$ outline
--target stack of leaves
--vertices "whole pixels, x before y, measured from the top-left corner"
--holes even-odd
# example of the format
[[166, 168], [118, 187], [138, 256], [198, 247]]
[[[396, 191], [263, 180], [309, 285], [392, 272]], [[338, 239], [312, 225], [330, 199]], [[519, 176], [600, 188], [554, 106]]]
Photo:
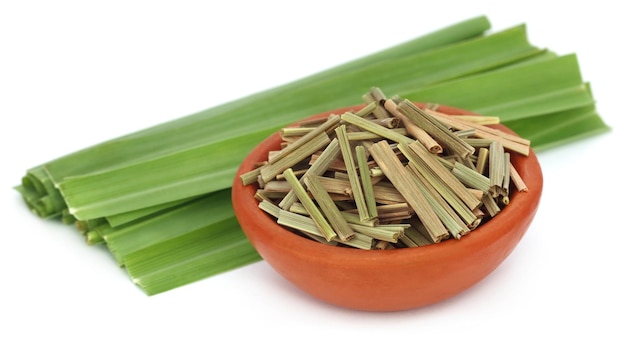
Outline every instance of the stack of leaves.
[[287, 84], [92, 146], [28, 169], [17, 189], [30, 209], [42, 218], [60, 218], [63, 222], [76, 224], [91, 244], [104, 243], [137, 284], [148, 294], [156, 294], [260, 259], [239, 228], [228, 197], [237, 167], [250, 150], [264, 138], [287, 124], [317, 113], [355, 104], [353, 100], [374, 85], [413, 101], [434, 102], [496, 116], [523, 137], [530, 139], [537, 150], [605, 131], [607, 127], [597, 114], [589, 85], [583, 82], [575, 55], [560, 56], [529, 44], [524, 24], [492, 34], [488, 31], [491, 25], [486, 17], [477, 17], [458, 23], [396, 46]]
[[398, 97], [387, 99], [379, 88], [374, 88], [364, 96], [368, 103], [362, 109], [303, 122], [296, 126], [281, 129], [282, 149], [269, 152], [266, 162], [258, 163], [255, 169], [240, 176], [243, 184], [259, 184], [255, 197], [260, 208], [275, 218], [277, 223], [320, 243], [366, 249], [391, 249], [429, 245], [450, 238], [459, 239], [498, 214], [509, 202], [512, 191], [525, 192], [527, 188], [511, 161], [511, 151], [526, 157], [530, 152], [530, 141], [486, 125], [499, 123], [499, 119], [480, 116], [447, 115]]

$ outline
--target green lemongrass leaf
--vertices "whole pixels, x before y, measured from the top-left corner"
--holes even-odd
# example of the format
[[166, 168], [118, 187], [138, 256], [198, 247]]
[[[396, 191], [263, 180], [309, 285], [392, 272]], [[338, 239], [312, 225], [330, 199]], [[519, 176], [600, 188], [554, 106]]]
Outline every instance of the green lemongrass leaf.
[[267, 136], [270, 130], [262, 130], [256, 132], [185, 150], [161, 157], [119, 168], [65, 179], [59, 186], [73, 215], [79, 219], [86, 219], [107, 216], [200, 195], [229, 187], [232, 182], [237, 167], [241, 160], [239, 156], [232, 156], [236, 153], [246, 152]]
[[43, 218], [55, 217], [60, 216], [65, 205], [64, 200], [59, 191], [55, 188], [54, 184], [43, 167], [36, 167], [27, 171], [27, 173], [22, 179], [21, 185], [16, 188], [21, 194], [26, 204], [34, 213]]
[[138, 220], [148, 216], [152, 217], [156, 214], [175, 208], [184, 204], [199, 197], [192, 197], [156, 205], [144, 208], [137, 209], [129, 211], [124, 213], [106, 216], [106, 220], [111, 227], [116, 227], [128, 224], [130, 222]]
[[[290, 121], [333, 108], [354, 104], [354, 97], [358, 97], [375, 82], [388, 87], [427, 85], [498, 67], [541, 52], [528, 44], [525, 27], [521, 25], [501, 32], [391, 61], [380, 62], [347, 74], [341, 74], [324, 81], [288, 88], [281, 93], [270, 91], [257, 100], [256, 95], [175, 121], [168, 127], [160, 126], [110, 142], [101, 148], [93, 148], [92, 155], [104, 153], [116, 157], [118, 153], [131, 153], [129, 165], [121, 159], [108, 170], [98, 169], [92, 174], [98, 179], [90, 179], [89, 174], [78, 176], [58, 177], [76, 172], [75, 157], [50, 163], [45, 166], [70, 206], [70, 212], [80, 219], [104, 216], [209, 192], [228, 187], [238, 164], [253, 146], [268, 135]], [[241, 146], [227, 150], [229, 167], [216, 164], [212, 161], [195, 158], [194, 166], [186, 169], [168, 170], [171, 180], [146, 182], [150, 177], [157, 179], [163, 172], [162, 165], [168, 167], [174, 163], [162, 158], [178, 157], [196, 147], [203, 148], [214, 141], [218, 143], [238, 134], [248, 147]], [[140, 169], [146, 183], [126, 185], [128, 167]], [[195, 181], [186, 170], [211, 173], [200, 181]], [[266, 101], [272, 97], [292, 97], [297, 99], [290, 100]], [[144, 144], [149, 144], [155, 157], [150, 158]], [[179, 189], [176, 180], [188, 186]], [[179, 142], [180, 134], [185, 135], [184, 142]], [[107, 191], [111, 186], [122, 191]], [[169, 193], [162, 193], [160, 188], [167, 188]], [[135, 146], [144, 151], [137, 154]], [[244, 137], [252, 134], [251, 129], [257, 137]], [[120, 150], [116, 143], [125, 144]], [[197, 146], [202, 138], [204, 145]], [[84, 157], [83, 161], [93, 160]]]
[[121, 226], [103, 236], [109, 249], [120, 265], [125, 265], [125, 257], [133, 252], [179, 236], [217, 222], [233, 217], [234, 213], [230, 199], [230, 189], [224, 189], [205, 196], [165, 213], [134, 223], [130, 226]]
[[125, 259], [125, 266], [133, 281], [137, 284], [149, 295], [157, 294], [198, 280], [261, 260], [261, 258], [249, 242], [233, 216], [224, 220], [212, 223], [188, 233], [133, 252], [127, 255]]
[[567, 55], [561, 57], [549, 59], [501, 69], [432, 86], [425, 87], [400, 94], [408, 99], [415, 101], [429, 102], [458, 107], [481, 114], [498, 116], [502, 122], [514, 119], [544, 114], [578, 106], [587, 105], [593, 102], [593, 98], [586, 89], [581, 77], [579, 65], [575, 55]]
[[[38, 176], [36, 180], [50, 180], [57, 183], [67, 177], [92, 173], [135, 163], [221, 139], [228, 135], [247, 134], [252, 130], [266, 129], [262, 125], [256, 126], [257, 121], [270, 121], [265, 126], [273, 128], [278, 124], [340, 106], [353, 104], [352, 97], [346, 97], [341, 101], [325, 102], [325, 97], [316, 98], [308, 92], [306, 96], [295, 97], [288, 95], [290, 88], [305, 86], [383, 62], [392, 65], [394, 60], [482, 35], [491, 26], [485, 16], [479, 16], [438, 30], [407, 42], [363, 57], [281, 86], [174, 120], [151, 127], [92, 146], [77, 151], [28, 170], [27, 177], [33, 173], [39, 173], [45, 167], [45, 175]], [[42, 217], [53, 217], [63, 213], [65, 219], [70, 219], [63, 206], [56, 210], [37, 209], [38, 204], [37, 199], [49, 196], [43, 191], [32, 193], [32, 184], [24, 184], [18, 190], [28, 197], [27, 205]], [[289, 104], [280, 109], [276, 106], [277, 102], [281, 104]], [[250, 113], [258, 115], [258, 119], [250, 119]], [[259, 106], [267, 107], [264, 112], [259, 112]], [[56, 193], [52, 197], [64, 202]], [[276, 99], [291, 96], [292, 100]], [[361, 89], [355, 89], [360, 95]]]
[[512, 121], [506, 125], [521, 136], [532, 140], [533, 148], [536, 152], [549, 149], [568, 143], [609, 131], [610, 127], [603, 121], [597, 113], [594, 105], [566, 110], [557, 113], [538, 116], [531, 118]]

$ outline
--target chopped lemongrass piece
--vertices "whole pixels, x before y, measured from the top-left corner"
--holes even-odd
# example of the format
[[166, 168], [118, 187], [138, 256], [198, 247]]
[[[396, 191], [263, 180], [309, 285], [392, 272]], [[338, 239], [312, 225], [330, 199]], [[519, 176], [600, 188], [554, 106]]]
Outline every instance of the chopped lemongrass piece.
[[[428, 177], [433, 177], [432, 182], [436, 181], [441, 183], [440, 187], [438, 190], [443, 196], [454, 195], [458, 197], [469, 209], [473, 209], [480, 204], [480, 200], [467, 191], [466, 187], [461, 184], [450, 171], [443, 166], [445, 162], [439, 161], [440, 157], [433, 156], [417, 143], [412, 143], [408, 147], [412, 152], [405, 150], [404, 153], [409, 159], [414, 161], [419, 169], [422, 170], [424, 175]], [[452, 197], [446, 199], [450, 202]], [[445, 190], [451, 191], [451, 193], [445, 192]], [[402, 146], [400, 150], [404, 149]]]
[[354, 114], [361, 117], [365, 117], [371, 113], [373, 112], [377, 105], [377, 102], [373, 101], [371, 101], [371, 102], [363, 107], [363, 108], [356, 112]]
[[[362, 131], [360, 132], [348, 132], [348, 139], [351, 141], [356, 141], [377, 140], [384, 138], [380, 135], [372, 132]], [[407, 129], [403, 128], [395, 128], [390, 130], [404, 136], [407, 135]]]
[[488, 164], [489, 154], [489, 150], [486, 148], [479, 148], [478, 155], [476, 163], [476, 169], [478, 173], [483, 174], [484, 174]]
[[[408, 164], [409, 171], [410, 171], [423, 188], [427, 197], [431, 203], [435, 206], [435, 210], [438, 214], [444, 224], [453, 236], [457, 239], [466, 234], [471, 230], [467, 227], [475, 221], [475, 216], [471, 211], [461, 219], [459, 215], [451, 205], [447, 203], [446, 199], [438, 193], [437, 189], [432, 185], [430, 181], [417, 170], [414, 164]], [[462, 208], [461, 210], [467, 210]]]
[[477, 189], [487, 194], [491, 186], [489, 178], [480, 174], [476, 171], [471, 169], [464, 165], [459, 162], [455, 162], [452, 172], [458, 179], [469, 187]]
[[403, 125], [409, 134], [419, 141], [432, 153], [438, 154], [442, 153], [443, 149], [436, 140], [433, 139], [431, 135], [421, 128], [416, 125], [411, 121], [405, 115], [401, 113], [397, 110], [397, 104], [392, 100], [386, 100], [384, 105], [391, 114], [395, 116], [402, 121]]
[[370, 227], [352, 223], [348, 225], [350, 225], [354, 231], [371, 237], [375, 239], [381, 240], [393, 243], [397, 243], [398, 239], [403, 236], [405, 228], [403, 227]]
[[514, 164], [510, 163], [510, 169], [509, 167], [510, 172], [510, 176], [511, 180], [517, 189], [518, 191], [522, 192], [524, 191], [528, 191], [528, 189], [522, 178], [519, 173], [513, 165]]
[[[313, 140], [317, 140], [319, 135], [327, 135], [327, 131], [335, 128], [335, 126], [340, 122], [340, 117], [336, 115], [330, 115], [326, 121], [303, 136], [282, 150], [276, 155], [269, 159], [269, 163], [273, 164], [305, 146], [310, 150], [303, 153], [307, 154], [303, 158], [322, 147], [317, 147], [318, 143]], [[313, 149], [309, 146], [316, 145]], [[298, 160], [294, 163], [300, 162]], [[321, 139], [325, 139], [323, 136]], [[296, 158], [301, 158], [300, 156]]]
[[[415, 179], [414, 181], [441, 221], [443, 225], [447, 228], [451, 236], [457, 239], [459, 239], [470, 231], [464, 223], [442, 197], [437, 194], [436, 190], [430, 186], [429, 182], [415, 170], [409, 170], [409, 172], [413, 174]], [[413, 168], [411, 165], [409, 168]]]
[[407, 136], [396, 133], [389, 129], [379, 125], [375, 123], [351, 113], [346, 113], [342, 115], [342, 120], [348, 123], [352, 124], [372, 133], [379, 135], [383, 138], [391, 140], [398, 143], [408, 142], [412, 142], [413, 140]]
[[285, 127], [280, 130], [280, 134], [283, 139], [290, 139], [295, 137], [299, 138], [316, 129], [312, 127]]
[[502, 144], [498, 141], [493, 141], [489, 149], [489, 176], [490, 184], [489, 193], [494, 197], [496, 197], [504, 194], [503, 189], [503, 184], [505, 176], [505, 166], [508, 166], [509, 161], [505, 161], [504, 150]]
[[482, 125], [490, 125], [499, 124], [501, 119], [497, 116], [491, 116], [469, 115], [459, 115], [455, 118], [462, 120]]
[[510, 153], [506, 152], [508, 153], [504, 153], [504, 159], [503, 163], [504, 171], [502, 187], [503, 192], [503, 196], [506, 200], [506, 204], [508, 204], [510, 189], [510, 170], [511, 166], [510, 161]]
[[259, 208], [269, 214], [275, 217], [276, 218], [278, 218], [282, 209], [274, 204], [266, 200], [264, 200], [259, 203]]
[[[356, 167], [351, 147], [346, 134], [346, 125], [341, 125], [335, 129], [337, 140], [338, 138], [341, 151], [348, 175], [353, 197], [357, 207], [359, 214], [361, 220], [365, 220], [370, 219], [370, 213], [369, 213], [363, 192], [360, 179]], [[350, 112], [345, 114], [351, 114]]]
[[466, 129], [464, 130], [460, 130], [454, 131], [454, 135], [455, 134], [459, 137], [464, 139], [467, 143], [467, 138], [473, 136], [475, 136], [476, 132], [474, 129]]
[[379, 226], [378, 219], [361, 220], [357, 213], [354, 213], [350, 211], [342, 211], [341, 213], [344, 218], [348, 223], [361, 225], [370, 227]]
[[[303, 175], [300, 180], [302, 184], [304, 178], [309, 175], [321, 175], [327, 170], [330, 165], [340, 153], [339, 145], [337, 139], [333, 139], [328, 145], [322, 152], [317, 159], [309, 168]], [[297, 199], [293, 190], [288, 192], [286, 196], [283, 198], [279, 204], [280, 208], [289, 209], [289, 206], [297, 200]]]
[[483, 203], [484, 206], [490, 217], [495, 217], [501, 210], [501, 209], [498, 205], [496, 200], [489, 194], [485, 194], [482, 199]]
[[300, 214], [293, 212], [280, 209], [277, 219], [277, 223], [284, 226], [307, 233], [321, 237], [325, 239], [325, 237], [320, 230], [313, 219], [309, 216]]
[[449, 236], [448, 232], [441, 222], [437, 215], [420, 190], [416, 188], [415, 184], [386, 141], [380, 141], [370, 148], [370, 153], [385, 174], [406, 200], [424, 224], [434, 242], [439, 242]]
[[397, 105], [398, 111], [405, 115], [410, 121], [427, 132], [436, 140], [446, 148], [462, 157], [466, 157], [475, 152], [475, 149], [453, 133], [445, 126], [435, 118], [428, 114], [411, 102], [405, 99]]
[[289, 168], [283, 173], [286, 179], [292, 187], [296, 195], [311, 217], [319, 229], [321, 234], [327, 241], [331, 241], [335, 239], [337, 235], [315, 203], [310, 197], [304, 187], [300, 183], [293, 173], [293, 169]]
[[365, 202], [367, 207], [368, 215], [368, 219], [374, 219], [378, 217], [378, 213], [377, 209], [375, 196], [371, 178], [369, 174], [369, 167], [367, 161], [366, 149], [362, 146], [356, 146], [355, 149], [359, 171]]
[[410, 246], [418, 247], [433, 244], [431, 240], [413, 227], [405, 228], [404, 236], [399, 239], [405, 244], [410, 243]]
[[467, 121], [463, 121], [455, 118], [452, 118], [448, 115], [440, 113], [427, 109], [426, 112], [444, 123], [454, 128], [462, 130], [470, 128], [475, 129], [475, 137], [488, 139], [501, 142], [505, 149], [516, 152], [526, 156], [529, 154], [530, 148], [530, 142], [526, 139], [509, 134], [496, 129]]
[[342, 241], [350, 240], [354, 235], [354, 233], [328, 193], [323, 187], [315, 175], [309, 175], [304, 178], [304, 182], [313, 196], [319, 207], [331, 226]]
[[288, 168], [290, 168], [326, 145], [330, 143], [330, 139], [326, 133], [318, 133], [311, 137], [309, 143], [299, 144], [297, 147], [293, 145], [285, 149], [292, 149], [283, 156], [275, 156], [281, 158], [274, 161], [272, 161], [260, 169], [261, 176], [262, 182], [267, 182], [275, 178], [278, 174], [282, 173]]

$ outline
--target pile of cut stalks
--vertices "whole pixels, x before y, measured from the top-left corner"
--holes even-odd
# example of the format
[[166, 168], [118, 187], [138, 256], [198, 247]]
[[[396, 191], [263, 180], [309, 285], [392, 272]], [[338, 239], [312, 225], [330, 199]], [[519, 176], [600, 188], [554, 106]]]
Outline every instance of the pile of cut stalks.
[[395, 96], [387, 100], [381, 89], [375, 87], [363, 96], [366, 103], [362, 109], [310, 120], [280, 130], [282, 149], [268, 153], [268, 160], [257, 164], [255, 169], [240, 176], [243, 184], [259, 184], [255, 196], [261, 209], [276, 219], [277, 223], [321, 243], [369, 250], [424, 246], [452, 238], [459, 239], [498, 214], [508, 204], [511, 191], [526, 192], [527, 187], [510, 160], [510, 151], [526, 156], [530, 153], [530, 141], [488, 126], [500, 122], [497, 117], [466, 115], [448, 115], [437, 111], [437, 105], [426, 105], [421, 108], [411, 101]]

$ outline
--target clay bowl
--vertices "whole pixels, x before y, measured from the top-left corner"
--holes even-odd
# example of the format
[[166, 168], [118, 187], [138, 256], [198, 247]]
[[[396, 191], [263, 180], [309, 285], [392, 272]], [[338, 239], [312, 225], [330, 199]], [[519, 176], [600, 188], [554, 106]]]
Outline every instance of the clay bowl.
[[[235, 214], [248, 239], [264, 260], [286, 279], [315, 298], [346, 308], [369, 311], [397, 311], [421, 307], [444, 300], [460, 293], [476, 284], [497, 268], [514, 249], [529, 227], [538, 207], [542, 191], [543, 181], [541, 168], [533, 152], [527, 157], [512, 153], [512, 162], [526, 183], [529, 192], [513, 193], [509, 204], [495, 217], [459, 240], [449, 239], [437, 244], [416, 248], [405, 248], [393, 250], [365, 250], [324, 245], [292, 233], [276, 223], [271, 217], [257, 207], [258, 203], [254, 196], [256, 185], [243, 186], [238, 176], [253, 169], [254, 163], [267, 159], [268, 151], [280, 149], [280, 138], [277, 132], [259, 144], [243, 161], [237, 173], [232, 190], [232, 198]], [[450, 107], [441, 107], [440, 111], [450, 114], [472, 114], [466, 111]], [[361, 108], [357, 106], [339, 109], [319, 115], [337, 114]], [[502, 130], [513, 133], [502, 125], [496, 127]]]

